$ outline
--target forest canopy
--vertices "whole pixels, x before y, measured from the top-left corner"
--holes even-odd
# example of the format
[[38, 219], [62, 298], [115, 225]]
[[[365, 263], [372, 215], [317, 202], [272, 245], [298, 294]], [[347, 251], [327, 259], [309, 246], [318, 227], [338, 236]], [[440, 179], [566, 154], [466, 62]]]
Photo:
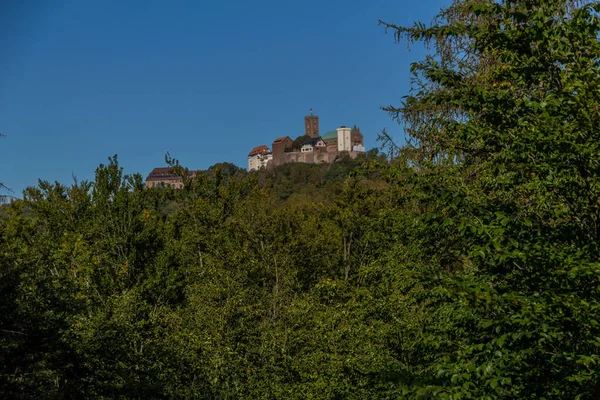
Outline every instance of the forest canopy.
[[405, 27], [379, 22], [398, 41], [429, 44], [429, 56], [412, 65], [412, 90], [401, 103], [383, 108], [406, 129], [408, 144], [398, 148], [384, 132], [381, 139], [388, 156], [372, 152], [356, 160], [344, 159], [331, 165], [286, 164], [271, 171], [246, 172], [224, 162], [187, 181], [184, 189], [145, 188], [141, 175], [125, 175], [116, 156], [97, 168], [94, 180], [65, 185], [43, 181], [0, 209], [0, 384], [5, 398], [93, 398], [340, 399], [441, 398], [595, 399], [599, 397], [600, 295], [600, 56], [598, 3], [554, 0], [455, 0], [428, 25]]

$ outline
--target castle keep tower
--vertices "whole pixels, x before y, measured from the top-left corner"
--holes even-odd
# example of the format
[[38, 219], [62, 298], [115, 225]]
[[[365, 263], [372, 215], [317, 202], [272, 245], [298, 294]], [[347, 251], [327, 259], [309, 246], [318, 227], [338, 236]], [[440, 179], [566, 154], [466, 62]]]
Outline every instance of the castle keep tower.
[[309, 116], [305, 116], [305, 135], [310, 136], [308, 137], [314, 138], [319, 137], [319, 117], [313, 115], [312, 108], [310, 110], [310, 114]]
[[348, 152], [352, 150], [351, 135], [351, 129], [347, 127], [343, 126], [337, 129], [337, 137], [338, 151], [341, 152], [345, 151]]

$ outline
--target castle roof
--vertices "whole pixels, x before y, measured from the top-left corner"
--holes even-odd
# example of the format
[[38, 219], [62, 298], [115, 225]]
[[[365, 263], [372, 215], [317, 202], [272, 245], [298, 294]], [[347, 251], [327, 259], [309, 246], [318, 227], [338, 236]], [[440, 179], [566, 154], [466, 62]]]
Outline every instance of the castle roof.
[[[337, 130], [336, 130], [325, 133], [322, 137], [322, 139], [325, 140], [336, 139], [338, 136]], [[357, 133], [362, 134], [360, 131], [360, 130], [355, 124], [353, 128], [351, 128], [352, 135]], [[342, 128], [347, 128], [346, 126], [342, 126]]]
[[306, 145], [316, 146], [322, 139], [321, 137], [317, 137], [313, 138], [309, 138], [304, 141], [303, 144]]
[[250, 152], [248, 156], [250, 157], [255, 155], [267, 153], [270, 153], [270, 149], [265, 145], [261, 145], [253, 148], [251, 152]]
[[283, 136], [285, 137], [280, 137], [274, 140], [273, 144], [277, 144], [282, 142], [286, 140], [287, 139], [291, 140], [292, 139], [288, 137], [290, 136]]
[[[150, 173], [146, 179], [146, 181], [150, 181], [175, 180], [181, 179], [180, 175], [176, 175], [173, 167], [160, 167], [158, 168], [154, 168]], [[195, 175], [195, 171], [188, 171], [188, 175], [192, 176]]]
[[327, 132], [326, 134], [322, 136], [322, 139], [325, 140], [336, 139], [337, 137], [337, 131], [335, 130], [333, 131]]

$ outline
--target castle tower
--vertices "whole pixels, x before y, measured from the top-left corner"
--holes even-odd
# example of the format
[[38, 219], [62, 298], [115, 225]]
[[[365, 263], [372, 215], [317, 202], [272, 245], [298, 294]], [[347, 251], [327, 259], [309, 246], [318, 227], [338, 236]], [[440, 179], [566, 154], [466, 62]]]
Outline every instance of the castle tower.
[[354, 126], [351, 131], [351, 137], [352, 147], [357, 146], [363, 146], [364, 148], [364, 137], [359, 128], [355, 125]]
[[313, 115], [312, 108], [310, 110], [310, 114], [309, 116], [305, 116], [305, 135], [310, 136], [308, 137], [314, 138], [319, 137], [319, 117]]
[[352, 148], [351, 139], [351, 129], [344, 126], [337, 129], [337, 136], [338, 152], [346, 151], [350, 152]]

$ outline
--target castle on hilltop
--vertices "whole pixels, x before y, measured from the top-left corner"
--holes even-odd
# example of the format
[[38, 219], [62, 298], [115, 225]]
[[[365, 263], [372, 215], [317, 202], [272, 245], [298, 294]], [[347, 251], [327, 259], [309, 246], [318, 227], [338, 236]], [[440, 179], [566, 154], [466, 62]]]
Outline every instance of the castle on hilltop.
[[331, 163], [343, 153], [347, 153], [350, 157], [354, 158], [365, 151], [363, 135], [357, 127], [350, 128], [342, 126], [321, 136], [319, 134], [319, 117], [312, 114], [312, 108], [310, 115], [305, 117], [305, 134], [293, 140], [288, 136], [278, 137], [272, 144], [272, 150], [266, 145], [255, 146], [248, 155], [248, 171], [271, 167], [293, 162], [299, 162], [316, 164], [325, 163]]

